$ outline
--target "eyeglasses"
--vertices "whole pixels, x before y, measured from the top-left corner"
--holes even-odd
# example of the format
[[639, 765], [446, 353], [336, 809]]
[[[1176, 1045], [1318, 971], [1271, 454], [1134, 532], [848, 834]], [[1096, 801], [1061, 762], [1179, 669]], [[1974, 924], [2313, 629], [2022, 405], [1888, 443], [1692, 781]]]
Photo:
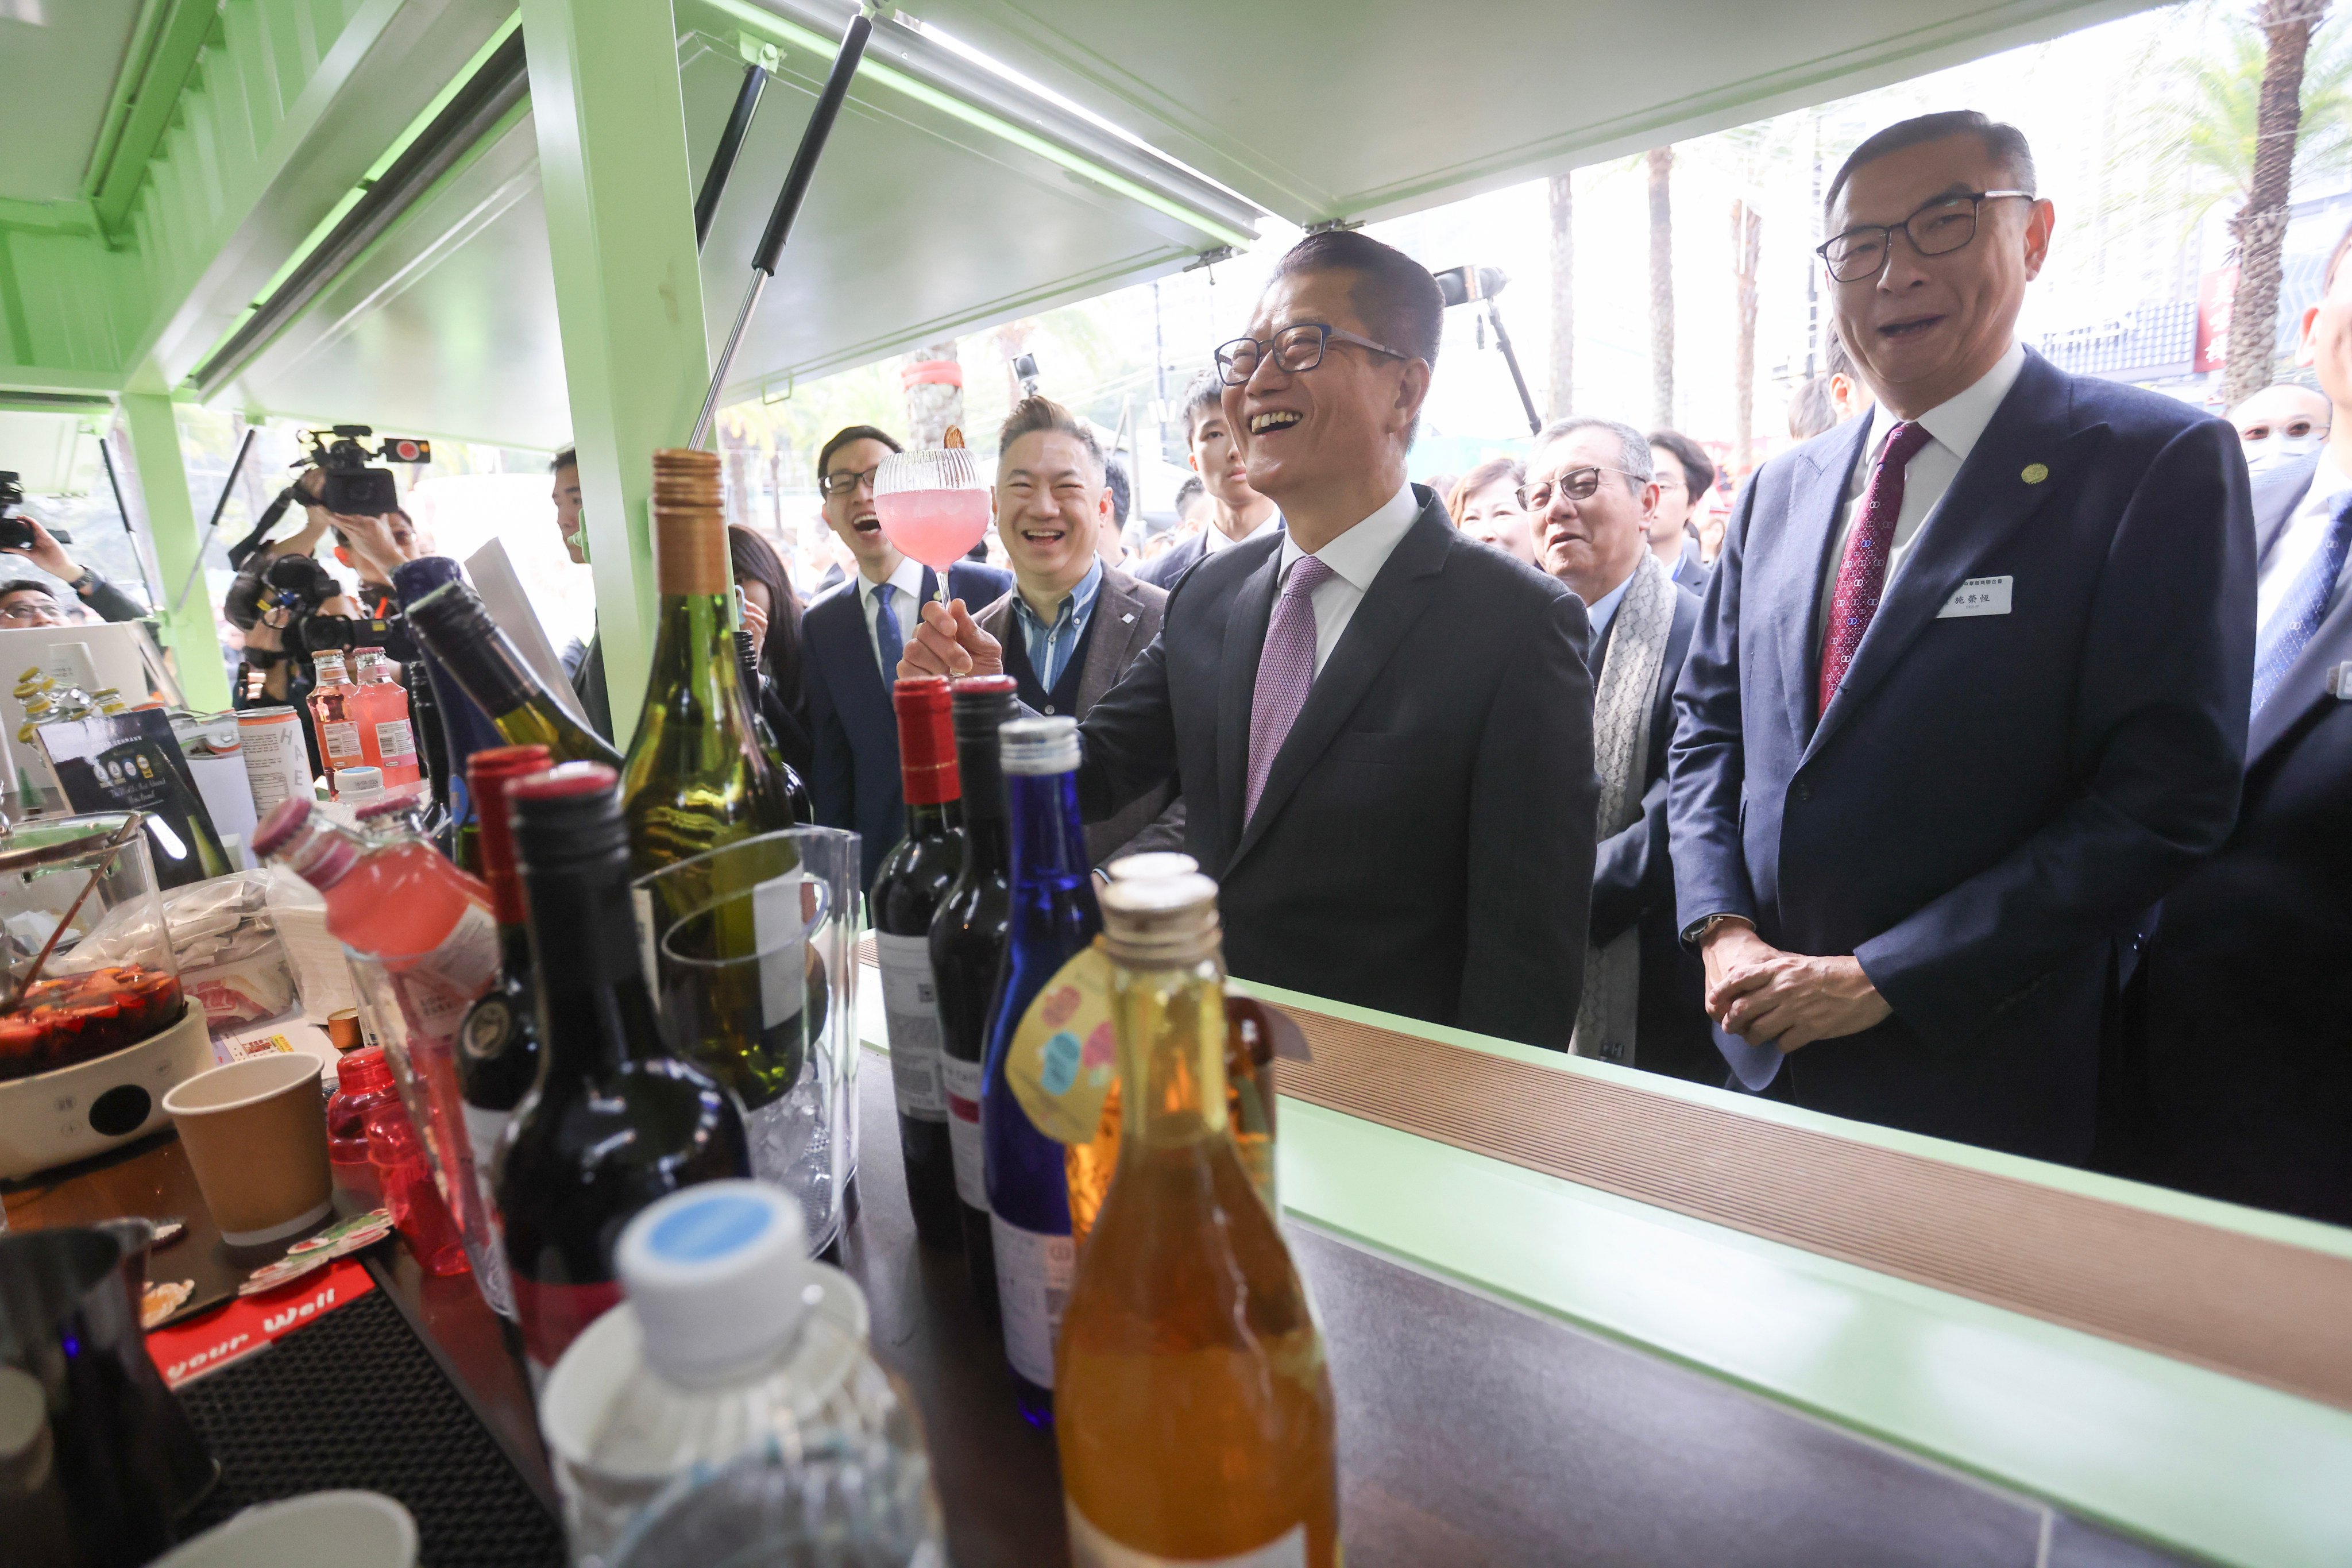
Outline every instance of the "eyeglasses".
[[63, 614], [55, 604], [46, 599], [24, 600], [0, 606], [0, 622], [19, 624], [61, 623]]
[[1303, 322], [1282, 329], [1267, 341], [1241, 337], [1219, 346], [1213, 359], [1225, 385], [1245, 385], [1259, 366], [1262, 354], [1270, 347], [1276, 368], [1286, 374], [1304, 374], [1320, 365], [1328, 342], [1352, 345], [1388, 357], [1407, 361], [1418, 357], [1320, 322]]
[[1967, 247], [1976, 236], [1984, 202], [2012, 198], [2035, 200], [2034, 193], [2021, 190], [2000, 190], [1940, 197], [1922, 206], [1901, 224], [1860, 226], [1845, 231], [1816, 247], [1832, 279], [1843, 283], [1878, 276], [1887, 265], [1892, 254], [1891, 236], [1898, 229], [1906, 234], [1916, 252], [1923, 258], [1948, 254]]
[[869, 489], [873, 488], [878, 469], [878, 466], [857, 471], [837, 471], [823, 476], [820, 485], [821, 493], [829, 499], [849, 494], [862, 485]]
[[1514, 493], [1521, 508], [1533, 515], [1546, 511], [1553, 500], [1555, 484], [1567, 500], [1580, 502], [1590, 499], [1598, 491], [1602, 473], [1616, 473], [1643, 484], [1651, 483], [1650, 479], [1621, 468], [1589, 466], [1568, 470], [1555, 479], [1538, 480], [1517, 488]]

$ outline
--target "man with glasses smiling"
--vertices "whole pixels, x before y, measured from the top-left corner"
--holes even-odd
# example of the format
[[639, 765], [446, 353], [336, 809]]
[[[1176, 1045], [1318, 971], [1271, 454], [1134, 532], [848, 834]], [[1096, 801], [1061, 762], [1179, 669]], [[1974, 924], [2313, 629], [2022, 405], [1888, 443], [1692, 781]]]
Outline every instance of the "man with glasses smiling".
[[1906, 121], [1863, 142], [1831, 183], [1822, 259], [1840, 337], [1877, 401], [1874, 410], [1763, 465], [1739, 498], [1678, 690], [1671, 781], [1672, 852], [1684, 934], [1702, 952], [1720, 1044], [1751, 1089], [1784, 1074], [1783, 1090], [1802, 1106], [2062, 1162], [2092, 1158], [2101, 1063], [2126, 955], [2118, 938], [2230, 830], [2247, 725], [2252, 620], [2252, 532], [2245, 468], [2231, 427], [2170, 398], [2056, 370], [2012, 336], [2026, 286], [2045, 262], [2054, 220], [2021, 133], [1969, 110]]
[[[1281, 261], [1244, 337], [1219, 349], [1225, 424], [1242, 447], [1249, 487], [1278, 506], [1287, 528], [1204, 555], [1171, 591], [1160, 636], [1083, 721], [1082, 807], [1096, 821], [1173, 779], [1187, 803], [1186, 850], [1219, 879], [1226, 958], [1237, 975], [1392, 1013], [1554, 1048], [1570, 1044], [1580, 997], [1596, 812], [1586, 616], [1559, 583], [1454, 531], [1438, 497], [1405, 482], [1406, 458], [1438, 348], [1444, 307], [1433, 278], [1407, 257], [1360, 234], [1329, 230], [1303, 239]], [[957, 675], [1002, 668], [1002, 648], [966, 616], [927, 606], [903, 672]]]
[[[865, 885], [870, 886], [882, 860], [904, 832], [904, 812], [897, 724], [889, 690], [919, 605], [937, 595], [937, 575], [892, 546], [881, 531], [874, 499], [874, 476], [883, 459], [902, 448], [895, 438], [873, 426], [853, 426], [837, 432], [819, 450], [817, 469], [825, 521], [855, 557], [856, 574], [811, 602], [803, 616], [803, 676], [815, 755], [807, 784], [819, 824], [858, 831], [863, 844]], [[960, 562], [949, 571], [949, 593], [960, 603], [988, 605], [1012, 588], [1011, 574], [986, 565]]]

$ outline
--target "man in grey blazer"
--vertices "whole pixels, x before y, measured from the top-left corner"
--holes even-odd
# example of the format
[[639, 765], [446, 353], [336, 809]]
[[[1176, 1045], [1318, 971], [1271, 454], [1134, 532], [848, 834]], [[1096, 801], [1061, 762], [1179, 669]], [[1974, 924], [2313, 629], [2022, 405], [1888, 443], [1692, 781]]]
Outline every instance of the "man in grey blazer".
[[[1034, 713], [1083, 717], [1148, 647], [1160, 630], [1167, 593], [1097, 559], [1095, 544], [1113, 505], [1103, 455], [1091, 430], [1055, 402], [1034, 395], [1018, 403], [1002, 428], [995, 502], [996, 528], [1014, 573], [1014, 587], [977, 613], [974, 620], [1004, 648], [1003, 671], [1016, 679], [1020, 700]], [[1089, 860], [1098, 868], [1122, 855], [1182, 847], [1184, 813], [1172, 782], [1153, 789], [1084, 831]]]

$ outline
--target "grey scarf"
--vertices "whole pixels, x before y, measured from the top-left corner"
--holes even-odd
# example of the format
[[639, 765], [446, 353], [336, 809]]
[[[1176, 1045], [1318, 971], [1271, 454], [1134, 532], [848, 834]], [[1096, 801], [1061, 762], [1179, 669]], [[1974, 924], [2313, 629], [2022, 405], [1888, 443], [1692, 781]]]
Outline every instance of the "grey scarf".
[[[1600, 784], [1595, 823], [1597, 838], [1603, 841], [1630, 826], [1642, 816], [1645, 761], [1649, 751], [1652, 711], [1674, 617], [1676, 593], [1665, 565], [1645, 547], [1610, 624], [1608, 656], [1594, 694], [1594, 759]], [[1604, 946], [1588, 947], [1581, 998], [1570, 1047], [1572, 1054], [1633, 1066], [1639, 985], [1639, 926], [1622, 931]]]

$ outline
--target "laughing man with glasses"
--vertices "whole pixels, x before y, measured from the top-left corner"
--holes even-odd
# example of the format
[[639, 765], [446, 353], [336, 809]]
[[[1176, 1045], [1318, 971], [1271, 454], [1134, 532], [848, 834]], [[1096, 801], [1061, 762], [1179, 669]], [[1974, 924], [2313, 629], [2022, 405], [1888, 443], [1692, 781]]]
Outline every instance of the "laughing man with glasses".
[[2231, 427], [2173, 398], [2060, 371], [2013, 336], [2027, 287], [2049, 257], [2055, 223], [2021, 133], [1969, 110], [1905, 121], [1864, 141], [1830, 184], [1822, 255], [1838, 334], [1876, 401], [1874, 409], [1763, 464], [1739, 498], [1680, 684], [1669, 793], [1679, 921], [1706, 964], [1706, 1005], [1741, 1081], [1826, 1111], [2063, 1163], [2090, 1161], [2125, 937], [2176, 881], [2226, 837], [2236, 806], [2252, 668], [2252, 538], [2245, 468]]
[[[1218, 879], [1227, 962], [1238, 976], [1538, 1046], [1568, 1047], [1581, 997], [1596, 809], [1586, 616], [1565, 585], [1455, 531], [1438, 497], [1406, 483], [1406, 455], [1427, 392], [1444, 310], [1434, 279], [1414, 260], [1357, 232], [1312, 234], [1284, 257], [1244, 336], [1217, 350], [1225, 427], [1242, 450], [1249, 488], [1278, 506], [1287, 528], [1202, 555], [1169, 595], [1160, 636], [1082, 721], [1081, 806], [1094, 821], [1172, 780], [1181, 780], [1188, 851]], [[1000, 668], [1003, 649], [968, 618], [927, 606], [905, 672], [961, 674]]]

